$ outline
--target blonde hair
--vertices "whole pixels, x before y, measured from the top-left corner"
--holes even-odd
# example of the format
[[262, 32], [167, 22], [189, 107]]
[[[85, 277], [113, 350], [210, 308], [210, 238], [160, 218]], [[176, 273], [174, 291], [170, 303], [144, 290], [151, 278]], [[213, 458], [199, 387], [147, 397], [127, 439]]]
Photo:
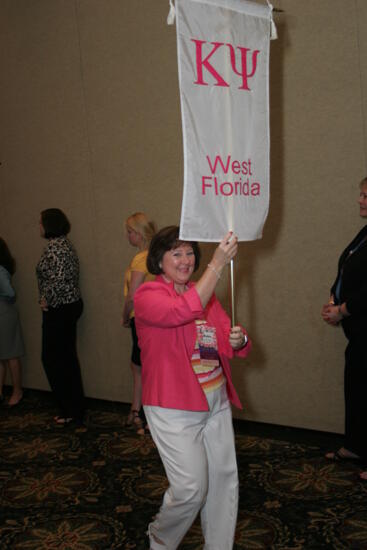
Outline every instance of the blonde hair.
[[365, 185], [367, 184], [367, 177], [365, 177], [361, 180], [360, 184], [360, 188], [361, 188]]
[[156, 227], [154, 222], [149, 220], [146, 215], [142, 212], [136, 212], [127, 218], [124, 226], [129, 227], [139, 234], [143, 239], [144, 244], [147, 249], [152, 238], [156, 232]]

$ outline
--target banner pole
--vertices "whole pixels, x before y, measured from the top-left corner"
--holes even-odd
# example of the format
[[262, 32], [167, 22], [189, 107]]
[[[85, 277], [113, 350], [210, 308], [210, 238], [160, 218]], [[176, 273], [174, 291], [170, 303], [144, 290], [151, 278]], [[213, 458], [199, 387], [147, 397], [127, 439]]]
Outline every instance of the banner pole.
[[231, 321], [232, 327], [235, 326], [235, 301], [234, 280], [234, 261], [235, 260], [231, 259], [230, 264], [230, 287], [231, 305], [230, 310], [231, 308]]

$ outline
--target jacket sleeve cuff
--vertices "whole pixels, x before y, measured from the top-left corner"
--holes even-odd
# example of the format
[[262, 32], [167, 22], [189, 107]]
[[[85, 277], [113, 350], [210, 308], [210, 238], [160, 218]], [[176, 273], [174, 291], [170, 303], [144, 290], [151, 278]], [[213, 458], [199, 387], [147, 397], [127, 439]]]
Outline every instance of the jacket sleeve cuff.
[[247, 356], [250, 352], [252, 348], [252, 343], [246, 331], [244, 330], [245, 335], [246, 333], [247, 339], [247, 343], [241, 348], [237, 350], [234, 350], [234, 356], [243, 358]]

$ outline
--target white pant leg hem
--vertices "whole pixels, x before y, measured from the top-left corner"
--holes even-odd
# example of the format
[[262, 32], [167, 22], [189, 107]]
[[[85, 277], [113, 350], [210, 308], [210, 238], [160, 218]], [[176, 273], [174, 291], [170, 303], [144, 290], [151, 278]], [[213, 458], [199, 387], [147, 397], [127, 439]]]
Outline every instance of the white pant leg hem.
[[[207, 463], [205, 447], [202, 441], [201, 432], [205, 425], [206, 413], [165, 409], [154, 407], [144, 406], [145, 413], [150, 427], [152, 437], [159, 451], [169, 482], [169, 486], [164, 495], [162, 504], [156, 518], [150, 525], [151, 549], [160, 550], [166, 549], [173, 550], [177, 548], [197, 516], [206, 500], [208, 485]], [[161, 545], [154, 540], [153, 535], [165, 544]]]

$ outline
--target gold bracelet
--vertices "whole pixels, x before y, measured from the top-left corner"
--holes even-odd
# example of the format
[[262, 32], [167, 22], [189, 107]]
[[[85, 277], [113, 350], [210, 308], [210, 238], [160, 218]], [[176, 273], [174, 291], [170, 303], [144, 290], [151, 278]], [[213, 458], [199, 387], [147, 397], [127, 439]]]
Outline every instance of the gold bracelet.
[[218, 272], [209, 262], [207, 265], [209, 268], [210, 269], [214, 272], [218, 280], [221, 278], [220, 272], [219, 274]]

